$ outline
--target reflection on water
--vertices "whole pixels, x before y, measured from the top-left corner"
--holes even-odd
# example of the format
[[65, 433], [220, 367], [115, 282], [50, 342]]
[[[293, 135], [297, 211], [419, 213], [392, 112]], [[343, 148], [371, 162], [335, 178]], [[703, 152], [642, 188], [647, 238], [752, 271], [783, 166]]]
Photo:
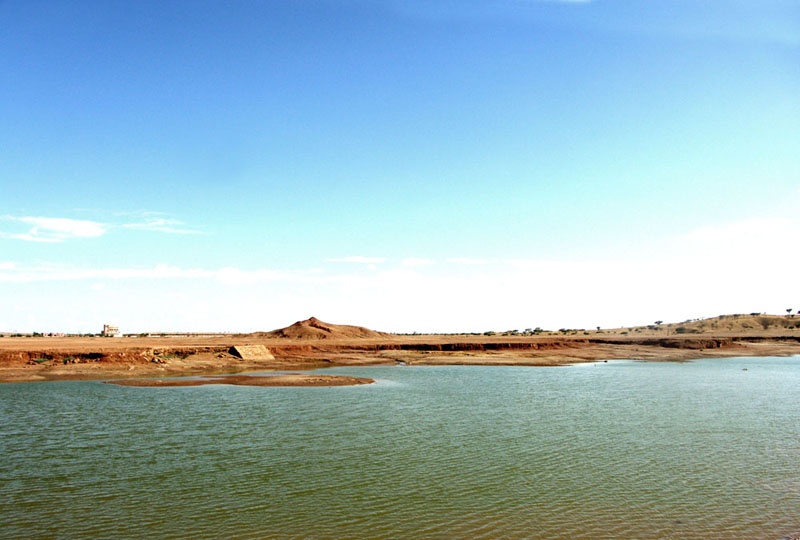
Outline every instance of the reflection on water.
[[800, 362], [797, 358], [700, 360], [689, 364], [614, 362], [562, 368], [498, 367], [384, 367], [335, 369], [328, 372], [377, 378], [379, 385], [331, 388], [265, 388], [214, 386], [187, 388], [124, 388], [89, 381], [0, 385], [0, 537], [68, 536], [297, 538], [310, 537], [389, 538], [589, 538], [777, 538], [800, 529]]

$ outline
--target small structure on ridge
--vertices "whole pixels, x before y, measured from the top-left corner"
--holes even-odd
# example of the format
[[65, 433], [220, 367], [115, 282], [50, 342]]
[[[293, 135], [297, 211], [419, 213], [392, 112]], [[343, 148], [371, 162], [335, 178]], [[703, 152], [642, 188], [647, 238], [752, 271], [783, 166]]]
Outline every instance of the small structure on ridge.
[[119, 327], [114, 325], [104, 324], [102, 334], [100, 335], [107, 337], [122, 337]]

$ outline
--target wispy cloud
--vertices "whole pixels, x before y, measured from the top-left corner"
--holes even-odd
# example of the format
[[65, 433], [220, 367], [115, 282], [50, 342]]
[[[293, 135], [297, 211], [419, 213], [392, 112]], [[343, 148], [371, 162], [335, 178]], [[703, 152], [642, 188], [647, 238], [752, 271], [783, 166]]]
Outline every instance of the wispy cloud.
[[326, 259], [326, 262], [347, 263], [370, 264], [377, 264], [384, 263], [387, 259], [383, 257], [350, 256], [346, 257], [338, 258], [332, 258]]
[[[780, 311], [792, 305], [800, 253], [788, 248], [800, 234], [800, 219], [771, 218], [724, 224], [696, 230], [661, 243], [657, 254], [615, 252], [611, 259], [555, 259], [455, 258], [456, 263], [485, 265], [454, 267], [443, 263], [434, 271], [420, 271], [391, 258], [375, 272], [365, 272], [361, 266], [325, 266], [325, 271], [235, 267], [189, 268], [164, 264], [129, 268], [0, 262], [0, 294], [4, 307], [20, 305], [11, 311], [16, 321], [49, 319], [55, 329], [79, 312], [90, 329], [98, 316], [84, 295], [94, 287], [96, 295], [113, 295], [114, 301], [103, 303], [104, 315], [130, 329], [148, 330], [176, 323], [173, 313], [153, 311], [152, 304], [163, 301], [165, 290], [174, 304], [187, 307], [178, 324], [187, 329], [212, 328], [222, 319], [231, 330], [274, 328], [312, 313], [327, 313], [328, 320], [359, 323], [385, 330], [478, 331], [531, 327], [572, 328], [641, 324], [657, 320], [678, 321], [689, 317], [751, 311]], [[779, 254], [776, 264], [764, 265], [764, 254]], [[57, 286], [42, 288], [49, 294], [31, 294], [49, 281]]]
[[199, 234], [200, 231], [184, 227], [185, 223], [180, 220], [160, 217], [149, 217], [141, 222], [122, 224], [121, 228], [162, 232], [173, 234]]
[[161, 232], [171, 234], [200, 234], [201, 231], [187, 227], [185, 223], [179, 220], [168, 217], [158, 212], [140, 211], [138, 212], [125, 212], [114, 214], [118, 216], [136, 216], [139, 220], [126, 223], [103, 222], [94, 220], [65, 218], [61, 217], [21, 216], [6, 215], [0, 216], [0, 221], [9, 223], [5, 230], [0, 230], [0, 238], [32, 242], [49, 243], [59, 243], [67, 240], [85, 238], [96, 238], [102, 236], [112, 229], [122, 229]]
[[220, 282], [229, 285], [247, 285], [262, 282], [287, 281], [298, 281], [302, 282], [313, 281], [328, 278], [322, 278], [320, 269], [298, 270], [288, 270], [266, 269], [245, 270], [234, 267], [224, 267], [214, 272], [214, 278]]
[[0, 282], [14, 282], [19, 283], [49, 281], [65, 281], [107, 279], [158, 279], [181, 278], [204, 278], [213, 277], [217, 274], [212, 270], [194, 269], [184, 269], [174, 266], [161, 264], [153, 267], [139, 268], [88, 268], [59, 265], [25, 266], [19, 266], [0, 272]]
[[76, 238], [93, 238], [101, 236], [107, 232], [107, 225], [96, 221], [61, 218], [26, 216], [16, 216], [4, 215], [1, 219], [8, 222], [20, 223], [30, 227], [27, 231], [19, 232], [0, 231], [0, 237], [5, 238], [36, 242], [46, 242], [55, 243]]

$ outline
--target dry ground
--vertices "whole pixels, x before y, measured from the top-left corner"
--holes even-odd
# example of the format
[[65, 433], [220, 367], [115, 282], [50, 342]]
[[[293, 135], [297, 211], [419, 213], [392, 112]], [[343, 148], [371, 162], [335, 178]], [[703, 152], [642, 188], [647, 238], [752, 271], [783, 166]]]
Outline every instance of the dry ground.
[[[800, 332], [782, 327], [769, 329], [750, 329], [746, 332], [729, 330], [695, 334], [667, 335], [666, 329], [641, 331], [627, 334], [596, 331], [571, 335], [508, 336], [440, 335], [391, 336], [376, 338], [287, 339], [254, 335], [208, 337], [80, 338], [0, 338], [0, 382], [38, 381], [68, 379], [100, 379], [234, 373], [263, 370], [309, 369], [329, 366], [393, 364], [397, 363], [439, 365], [449, 364], [550, 366], [581, 362], [621, 359], [634, 359], [650, 361], [681, 361], [704, 357], [800, 355]], [[243, 360], [228, 352], [231, 345], [264, 344], [273, 354], [275, 359]]]

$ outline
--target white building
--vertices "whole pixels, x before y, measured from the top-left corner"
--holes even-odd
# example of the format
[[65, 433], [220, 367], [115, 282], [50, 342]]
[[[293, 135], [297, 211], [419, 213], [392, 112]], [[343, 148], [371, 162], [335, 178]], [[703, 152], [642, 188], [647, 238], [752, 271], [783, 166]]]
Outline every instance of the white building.
[[118, 326], [111, 325], [105, 324], [101, 335], [105, 336], [118, 337], [122, 337]]

